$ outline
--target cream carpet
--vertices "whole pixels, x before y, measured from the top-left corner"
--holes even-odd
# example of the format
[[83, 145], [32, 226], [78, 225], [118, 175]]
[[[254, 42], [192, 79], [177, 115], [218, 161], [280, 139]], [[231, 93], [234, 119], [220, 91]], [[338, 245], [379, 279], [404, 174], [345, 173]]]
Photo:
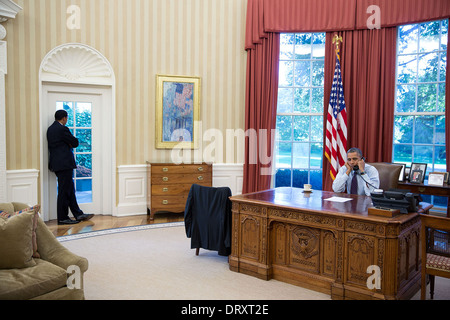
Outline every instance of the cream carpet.
[[[71, 251], [89, 260], [89, 268], [84, 277], [85, 295], [87, 300], [239, 300], [329, 300], [331, 296], [274, 280], [266, 281], [242, 274], [230, 271], [227, 257], [218, 256], [217, 252], [200, 249], [200, 256], [195, 256], [195, 249], [190, 249], [190, 240], [186, 237], [183, 223], [174, 223], [114, 229], [70, 236], [58, 237], [59, 241]], [[436, 277], [435, 300], [450, 300], [450, 279]], [[420, 290], [412, 299], [420, 299]]]
[[329, 300], [331, 296], [274, 280], [266, 281], [229, 270], [228, 258], [220, 256], [214, 251], [200, 250], [199, 256], [195, 256], [195, 249], [190, 249], [190, 240], [186, 236], [184, 226], [179, 224], [172, 224], [171, 226], [159, 227], [129, 232], [112, 233], [84, 238], [86, 235], [62, 237], [58, 238], [64, 246], [73, 252], [88, 259], [90, 267], [84, 276], [85, 297], [89, 300], [156, 300], [161, 299], [170, 300]]

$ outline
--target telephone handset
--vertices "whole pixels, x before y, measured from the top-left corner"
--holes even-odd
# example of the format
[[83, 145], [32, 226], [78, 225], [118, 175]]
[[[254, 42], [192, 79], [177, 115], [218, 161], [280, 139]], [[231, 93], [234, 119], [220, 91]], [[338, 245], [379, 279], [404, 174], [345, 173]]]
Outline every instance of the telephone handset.
[[[354, 172], [355, 171], [359, 170], [359, 165], [355, 165], [353, 168]], [[364, 161], [366, 161], [366, 158], [364, 157], [360, 158]]]

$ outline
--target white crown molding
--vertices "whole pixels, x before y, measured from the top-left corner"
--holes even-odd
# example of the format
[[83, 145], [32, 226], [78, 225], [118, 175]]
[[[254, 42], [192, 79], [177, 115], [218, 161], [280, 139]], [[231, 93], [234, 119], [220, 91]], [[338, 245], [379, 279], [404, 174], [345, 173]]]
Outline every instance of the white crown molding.
[[16, 16], [18, 12], [22, 10], [22, 7], [21, 7], [14, 2], [10, 0], [0, 0], [0, 22], [4, 22], [10, 19], [14, 19]]
[[113, 81], [113, 73], [110, 65], [106, 58], [100, 53], [94, 49], [86, 45], [78, 43], [68, 43], [55, 48], [50, 52], [46, 56], [43, 60], [41, 66], [41, 80], [43, 81], [97, 84], [107, 85], [111, 85]]

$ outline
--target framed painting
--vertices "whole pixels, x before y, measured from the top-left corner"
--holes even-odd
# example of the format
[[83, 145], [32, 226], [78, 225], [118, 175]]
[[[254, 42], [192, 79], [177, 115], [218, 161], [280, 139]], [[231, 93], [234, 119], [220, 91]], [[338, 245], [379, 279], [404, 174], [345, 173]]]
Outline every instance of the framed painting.
[[194, 149], [198, 148], [198, 134], [200, 97], [200, 77], [174, 76], [156, 75], [156, 149], [171, 149], [175, 148], [186, 149]]

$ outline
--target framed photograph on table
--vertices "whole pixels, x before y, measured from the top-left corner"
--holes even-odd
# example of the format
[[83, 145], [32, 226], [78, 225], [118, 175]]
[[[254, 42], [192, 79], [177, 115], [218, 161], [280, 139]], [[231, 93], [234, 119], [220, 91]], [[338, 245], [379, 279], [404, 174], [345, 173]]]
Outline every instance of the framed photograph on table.
[[432, 172], [430, 173], [429, 174], [428, 181], [428, 185], [430, 185], [443, 186], [445, 179], [447, 175], [445, 172]]
[[157, 75], [156, 78], [156, 148], [161, 149], [171, 149], [175, 148], [184, 149], [194, 149], [198, 148], [199, 121], [200, 117], [199, 113], [200, 105], [200, 77], [173, 76]]
[[423, 183], [425, 176], [427, 164], [425, 163], [412, 163], [411, 166], [409, 177], [409, 181], [412, 183]]

